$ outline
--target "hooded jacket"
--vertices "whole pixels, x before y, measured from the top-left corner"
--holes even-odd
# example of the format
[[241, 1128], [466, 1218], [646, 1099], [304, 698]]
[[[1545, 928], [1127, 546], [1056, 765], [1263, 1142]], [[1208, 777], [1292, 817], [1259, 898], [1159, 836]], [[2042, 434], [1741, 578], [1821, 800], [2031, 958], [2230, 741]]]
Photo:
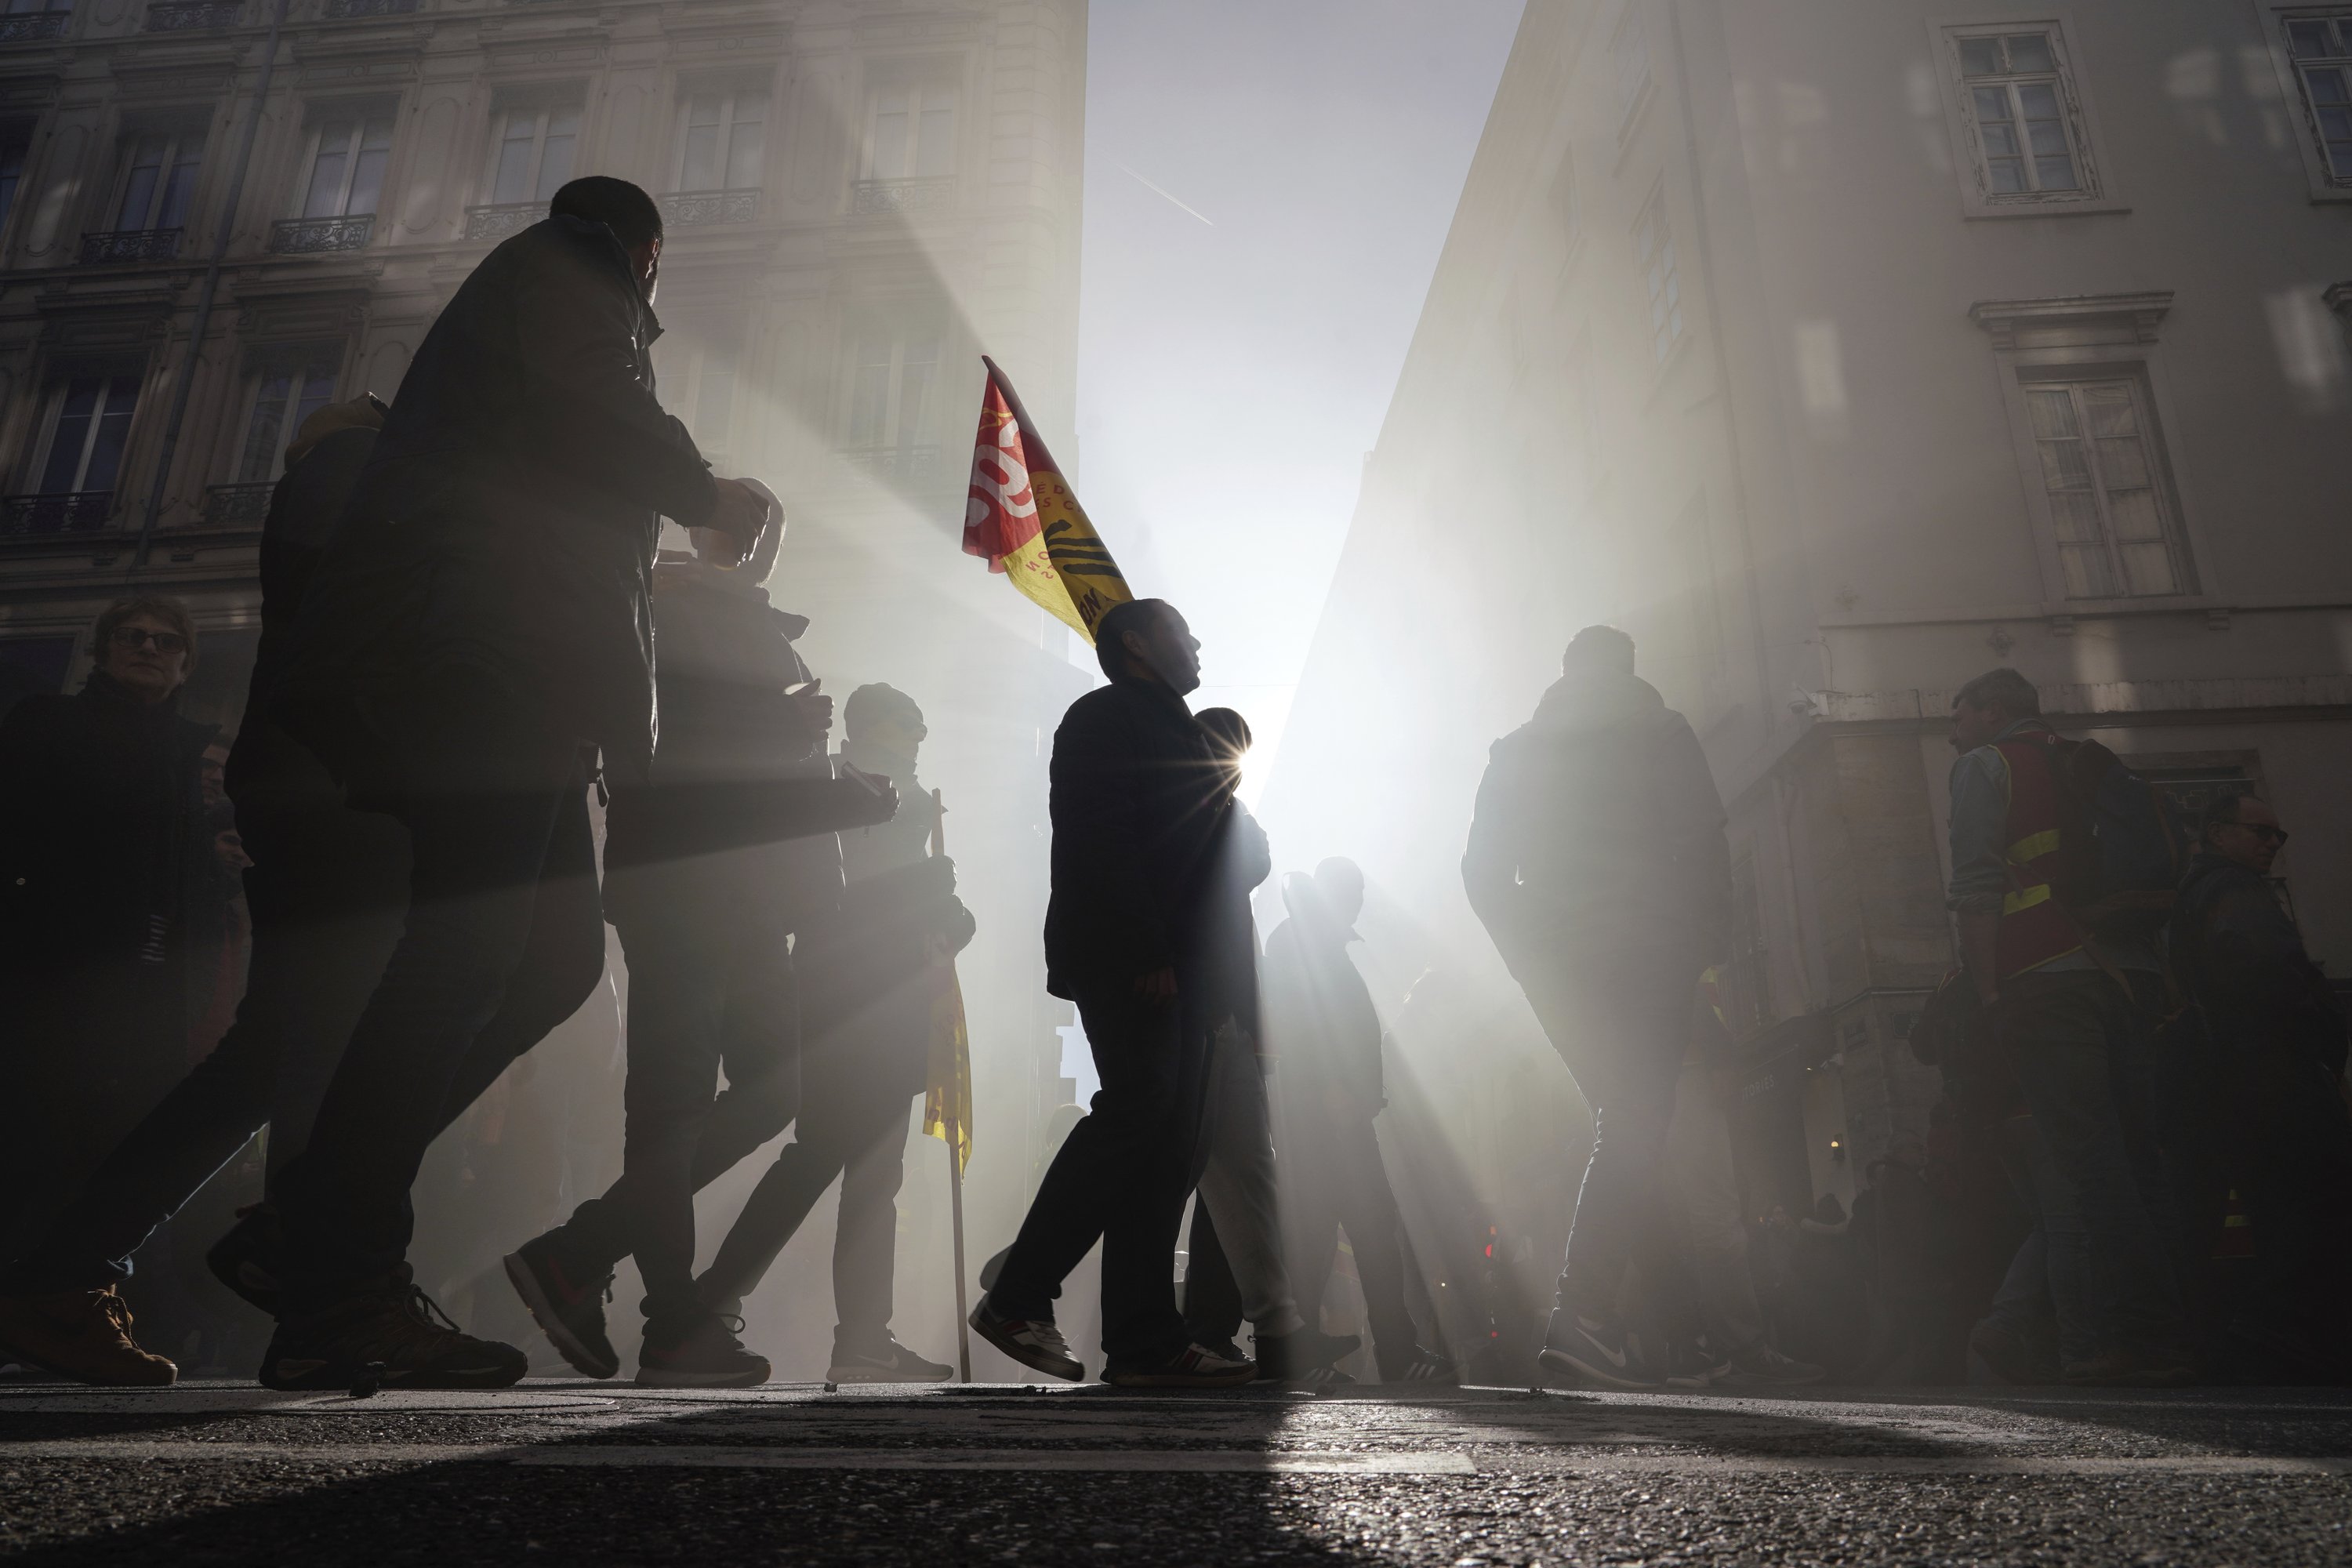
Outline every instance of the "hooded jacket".
[[1468, 900], [1515, 970], [1558, 942], [1692, 941], [1707, 957], [1717, 956], [1728, 934], [1729, 865], [1725, 814], [1702, 749], [1688, 724], [1649, 684], [1629, 674], [1594, 668], [1566, 676], [1548, 689], [1529, 722], [1495, 743], [1479, 794], [1462, 873]]

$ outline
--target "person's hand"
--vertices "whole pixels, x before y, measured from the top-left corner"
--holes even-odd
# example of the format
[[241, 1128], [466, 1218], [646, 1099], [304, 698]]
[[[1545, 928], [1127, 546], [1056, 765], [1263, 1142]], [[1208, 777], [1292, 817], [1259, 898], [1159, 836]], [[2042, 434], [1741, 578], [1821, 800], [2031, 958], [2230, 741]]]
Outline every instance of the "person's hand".
[[856, 813], [859, 826], [873, 826], [890, 821], [896, 816], [900, 800], [894, 786], [882, 775], [866, 773], [845, 763], [835, 784], [842, 789], [854, 791], [862, 804]]
[[730, 568], [748, 558], [772, 515], [767, 500], [740, 479], [713, 479], [718, 502], [707, 524], [693, 531], [698, 553], [711, 564]]
[[835, 711], [835, 699], [821, 691], [821, 679], [814, 679], [789, 694], [789, 699], [812, 734], [822, 738], [828, 733], [833, 722]]
[[1135, 982], [1135, 992], [1149, 1006], [1161, 1010], [1174, 1004], [1177, 994], [1177, 979], [1172, 966], [1164, 966], [1159, 969], [1138, 976]]

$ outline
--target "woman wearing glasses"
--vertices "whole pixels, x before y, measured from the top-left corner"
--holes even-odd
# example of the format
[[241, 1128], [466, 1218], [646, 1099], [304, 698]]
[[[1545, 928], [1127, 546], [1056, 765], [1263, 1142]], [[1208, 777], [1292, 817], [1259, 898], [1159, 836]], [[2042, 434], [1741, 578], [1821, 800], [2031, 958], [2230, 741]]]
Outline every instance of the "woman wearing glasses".
[[207, 946], [218, 941], [224, 898], [201, 782], [204, 754], [215, 727], [180, 717], [176, 700], [196, 660], [196, 636], [184, 606], [173, 598], [138, 597], [112, 604], [95, 623], [95, 667], [79, 694], [26, 697], [0, 721], [0, 1257], [13, 1256], [80, 1184], [92, 1164], [186, 1071]]

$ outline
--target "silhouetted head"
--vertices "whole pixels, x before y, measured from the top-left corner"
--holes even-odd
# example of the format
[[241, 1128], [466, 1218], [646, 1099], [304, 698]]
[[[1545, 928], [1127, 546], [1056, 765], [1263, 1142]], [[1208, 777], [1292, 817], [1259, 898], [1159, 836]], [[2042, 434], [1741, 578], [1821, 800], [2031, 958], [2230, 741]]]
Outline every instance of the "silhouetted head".
[[1330, 913], [1343, 925], [1352, 926], [1361, 914], [1365, 900], [1365, 879], [1360, 868], [1350, 859], [1333, 856], [1318, 863], [1313, 874], [1314, 882]]
[[558, 189], [550, 204], [550, 216], [574, 217], [608, 226], [629, 255], [641, 290], [648, 302], [655, 297], [664, 226], [658, 203], [638, 185], [612, 176], [592, 175], [572, 180]]
[[2041, 715], [2039, 693], [2030, 679], [2013, 668], [2003, 667], [1980, 674], [1961, 687], [1953, 699], [1950, 742], [1955, 751], [1963, 754], [1990, 743], [2001, 732], [2021, 721]]
[[873, 683], [853, 689], [843, 708], [844, 732], [847, 741], [875, 747], [889, 754], [913, 760], [928, 732], [921, 710], [908, 695], [886, 683]]
[[1596, 625], [1580, 629], [1571, 639], [1562, 657], [1562, 675], [1573, 675], [1589, 671], [1605, 672], [1632, 677], [1635, 669], [1635, 647], [1631, 636], [1612, 626]]
[[1196, 720], [1223, 751], [1237, 759], [1247, 752], [1254, 743], [1254, 737], [1246, 720], [1236, 710], [1227, 707], [1213, 707], [1202, 710], [1194, 716]]
[[2263, 876], [2269, 876], [2273, 863], [2287, 837], [2270, 804], [2250, 792], [2228, 789], [2217, 795], [2207, 805], [2201, 820], [2202, 842], [2208, 850]]
[[145, 595], [117, 600], [100, 615], [94, 626], [93, 651], [97, 669], [107, 675], [136, 700], [151, 705], [169, 700], [193, 673], [197, 655], [197, 636], [185, 605], [174, 597]]
[[1096, 626], [1097, 662], [1110, 679], [1139, 679], [1165, 685], [1181, 698], [1200, 687], [1200, 644], [1179, 612], [1163, 599], [1140, 599], [1112, 606]]

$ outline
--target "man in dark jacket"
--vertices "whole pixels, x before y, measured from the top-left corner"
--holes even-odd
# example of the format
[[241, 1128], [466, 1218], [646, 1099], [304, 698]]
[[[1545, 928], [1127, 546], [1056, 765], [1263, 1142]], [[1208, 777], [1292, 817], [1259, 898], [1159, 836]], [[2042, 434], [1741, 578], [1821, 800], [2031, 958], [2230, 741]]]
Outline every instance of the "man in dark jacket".
[[1723, 810], [1704, 755], [1687, 722], [1635, 675], [1633, 639], [1612, 626], [1579, 631], [1531, 722], [1496, 742], [1479, 795], [1463, 870], [1466, 893], [1592, 1110], [1596, 1128], [1542, 1359], [1547, 1365], [1620, 1386], [1652, 1386], [1663, 1374], [1626, 1335], [1619, 1298], [1635, 1249], [1663, 1237], [1661, 1159], [1688, 1037], [1690, 998], [1702, 973], [1728, 940], [1729, 861]]
[[[612, 1377], [620, 1364], [604, 1327], [604, 1295], [620, 1258], [635, 1255], [645, 1286], [646, 1334], [636, 1380], [649, 1386], [744, 1386], [767, 1381], [771, 1363], [744, 1347], [694, 1289], [695, 1194], [785, 1128], [799, 1099], [803, 956], [792, 948], [828, 918], [841, 882], [832, 830], [888, 817], [890, 792], [832, 775], [824, 755], [833, 711], [793, 646], [808, 623], [772, 606], [759, 581], [772, 565], [781, 524], [772, 525], [748, 570], [723, 570], [682, 552], [661, 552], [655, 599], [663, 724], [649, 781], [615, 788], [607, 821], [607, 903], [629, 964], [625, 1172], [614, 1186], [505, 1259], [508, 1277], [561, 1353], [587, 1376]], [[811, 803], [792, 840], [774, 839], [742, 815], [755, 791], [794, 787]]]
[[2186, 1174], [2199, 1258], [2213, 1255], [2225, 1216], [2249, 1223], [2252, 1257], [2242, 1279], [2214, 1282], [2200, 1312], [2219, 1371], [2264, 1381], [2341, 1381], [2352, 1364], [2342, 1345], [2340, 1321], [2352, 1273], [2352, 1123], [2343, 1094], [2347, 1037], [2333, 991], [2267, 880], [2287, 836], [2270, 804], [2249, 793], [2225, 790], [2204, 813], [2200, 847], [2189, 869], [2168, 926], [2175, 972], [2193, 1001], [2171, 1076], [2182, 1111], [2167, 1119], [2186, 1132], [2173, 1140]]
[[1103, 1087], [1053, 1161], [993, 1286], [970, 1315], [973, 1330], [1023, 1365], [1073, 1381], [1085, 1374], [1053, 1321], [1061, 1281], [1102, 1238], [1105, 1381], [1134, 1386], [1211, 1386], [1249, 1381], [1255, 1369], [1191, 1343], [1173, 1298], [1173, 1254], [1199, 1138], [1214, 994], [1200, 973], [1210, 932], [1200, 915], [1223, 815], [1214, 743], [1182, 701], [1199, 684], [1199, 646], [1180, 614], [1161, 600], [1139, 600], [1114, 607], [1097, 626], [1097, 657], [1111, 683], [1077, 700], [1057, 730], [1051, 765], [1052, 888], [1044, 936], [1050, 992], [1076, 1002]]
[[910, 1099], [923, 1092], [946, 964], [973, 939], [977, 923], [955, 892], [954, 864], [933, 849], [940, 810], [915, 773], [926, 724], [912, 698], [878, 682], [852, 691], [844, 707], [842, 763], [891, 782], [903, 805], [893, 821], [839, 835], [845, 886], [836, 912], [806, 931], [795, 955], [803, 967], [802, 1090], [796, 1132], [756, 1186], [697, 1286], [703, 1299], [725, 1313], [736, 1310], [834, 1182], [841, 1180], [832, 1266], [836, 1322], [828, 1382], [943, 1382], [954, 1370], [900, 1345], [892, 1331], [898, 1194], [903, 1181]]
[[650, 196], [624, 182], [592, 177], [558, 191], [547, 219], [502, 244], [467, 278], [421, 345], [337, 537], [315, 576], [275, 686], [271, 714], [312, 747], [362, 803], [392, 808], [411, 836], [411, 907], [404, 932], [323, 1098], [311, 1142], [278, 1184], [289, 1248], [283, 1311], [261, 1378], [274, 1387], [344, 1387], [374, 1366], [399, 1386], [506, 1386], [526, 1370], [520, 1351], [463, 1334], [427, 1312], [408, 1276], [409, 1190], [460, 1071], [534, 942], [550, 942], [588, 973], [604, 963], [586, 792], [596, 750], [617, 778], [643, 779], [651, 763], [653, 690], [648, 583], [659, 517], [723, 531], [738, 561], [767, 518], [767, 505], [740, 482], [713, 479], [683, 426], [655, 398], [649, 354], [662, 219]]
[[1279, 1162], [1284, 1217], [1292, 1243], [1291, 1277], [1300, 1300], [1318, 1309], [1333, 1268], [1339, 1232], [1345, 1228], [1364, 1296], [1377, 1363], [1384, 1382], [1451, 1383], [1454, 1373], [1444, 1355], [1423, 1348], [1405, 1300], [1405, 1247], [1401, 1212], [1381, 1157], [1374, 1121], [1385, 1105], [1382, 1025], [1368, 986], [1347, 951], [1364, 903], [1364, 876], [1352, 861], [1335, 857], [1319, 863], [1312, 876], [1286, 878], [1282, 892], [1289, 916], [1267, 938], [1264, 969], [1265, 1024], [1269, 1047], [1279, 1065]]

